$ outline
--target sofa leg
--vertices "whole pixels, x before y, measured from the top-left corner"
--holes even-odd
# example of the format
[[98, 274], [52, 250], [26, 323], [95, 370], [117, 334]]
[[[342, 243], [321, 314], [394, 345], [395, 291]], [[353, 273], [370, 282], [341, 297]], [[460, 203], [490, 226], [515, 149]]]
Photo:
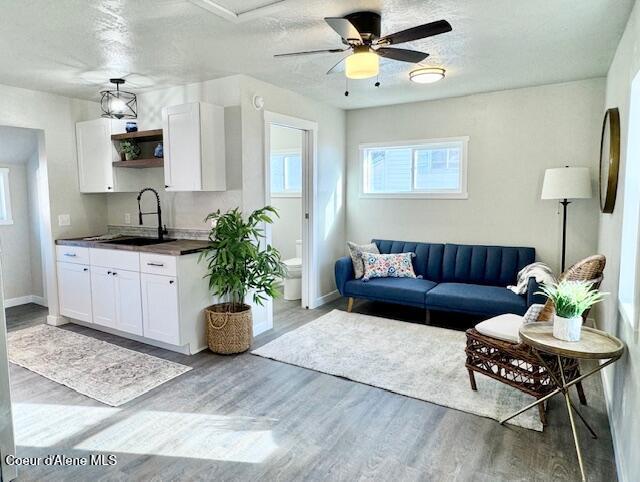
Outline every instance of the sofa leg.
[[578, 382], [577, 384], [576, 382], [576, 387], [578, 394], [579, 400], [581, 404], [586, 406], [587, 402], [583, 387], [582, 382]]
[[354, 302], [354, 298], [353, 297], [349, 297], [347, 300], [347, 312], [350, 313], [352, 312]]
[[430, 310], [427, 309], [425, 313], [425, 322], [427, 325], [431, 324], [431, 314]]
[[472, 390], [475, 391], [477, 391], [477, 387], [475, 379], [474, 371], [472, 369], [468, 368], [469, 377]]
[[543, 426], [547, 426], [547, 419], [546, 415], [545, 402], [538, 404], [539, 417], [541, 422]]

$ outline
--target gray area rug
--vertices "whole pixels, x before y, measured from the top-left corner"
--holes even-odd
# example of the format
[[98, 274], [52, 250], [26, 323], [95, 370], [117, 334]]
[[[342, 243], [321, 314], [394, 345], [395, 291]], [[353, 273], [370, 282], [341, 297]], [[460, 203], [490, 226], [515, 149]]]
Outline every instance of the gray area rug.
[[[465, 336], [463, 332], [335, 310], [254, 350], [253, 354], [325, 373], [339, 376], [414, 398], [474, 414], [499, 420], [532, 402], [534, 398], [483, 375], [476, 374], [478, 392], [471, 390], [465, 362]], [[543, 429], [535, 408], [511, 420], [511, 424], [539, 431]]]
[[8, 333], [9, 362], [11, 362], [68, 387], [82, 394], [111, 406], [119, 406], [190, 370], [190, 367], [124, 348], [80, 334], [47, 325], [40, 325], [33, 327]]

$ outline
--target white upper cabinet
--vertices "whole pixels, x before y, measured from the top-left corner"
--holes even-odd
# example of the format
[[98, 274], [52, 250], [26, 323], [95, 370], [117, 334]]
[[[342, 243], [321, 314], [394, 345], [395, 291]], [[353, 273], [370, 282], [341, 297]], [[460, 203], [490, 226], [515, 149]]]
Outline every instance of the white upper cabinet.
[[164, 172], [166, 191], [226, 191], [225, 138], [224, 107], [199, 102], [163, 108]]
[[76, 135], [80, 193], [87, 193], [115, 192], [113, 162], [119, 160], [118, 155], [110, 135], [125, 132], [126, 121], [102, 118], [94, 120], [76, 123]]

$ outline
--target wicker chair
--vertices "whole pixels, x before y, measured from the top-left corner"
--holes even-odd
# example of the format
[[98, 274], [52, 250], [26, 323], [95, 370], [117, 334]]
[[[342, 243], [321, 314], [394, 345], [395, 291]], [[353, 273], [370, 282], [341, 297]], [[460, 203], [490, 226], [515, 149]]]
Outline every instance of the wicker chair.
[[[543, 397], [555, 389], [551, 374], [543, 367], [538, 358], [528, 345], [503, 341], [484, 335], [473, 328], [467, 331], [466, 362], [472, 390], [477, 390], [474, 372], [478, 372], [507, 384], [539, 399]], [[595, 288], [600, 286], [606, 261], [604, 255], [594, 255], [580, 261], [566, 270], [560, 279], [579, 281], [592, 281]], [[562, 364], [566, 378], [571, 381], [581, 375], [578, 359], [563, 358]], [[554, 305], [548, 299], [538, 317], [538, 321], [552, 321], [554, 313]], [[542, 355], [546, 365], [559, 377], [559, 369], [556, 357]], [[581, 382], [576, 385], [581, 404], [586, 405], [586, 400]], [[543, 404], [538, 404], [541, 423], [546, 426], [546, 410]], [[586, 320], [588, 310], [582, 316]]]

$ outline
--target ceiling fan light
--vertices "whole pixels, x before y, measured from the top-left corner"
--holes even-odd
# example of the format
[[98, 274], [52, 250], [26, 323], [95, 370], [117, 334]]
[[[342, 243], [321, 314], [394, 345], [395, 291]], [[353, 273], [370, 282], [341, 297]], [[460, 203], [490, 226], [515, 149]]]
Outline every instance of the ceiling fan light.
[[357, 52], [347, 57], [345, 61], [345, 66], [346, 76], [351, 79], [364, 79], [377, 76], [379, 72], [379, 58], [377, 54], [370, 51], [364, 52]]
[[444, 78], [446, 73], [445, 69], [441, 68], [431, 67], [425, 67], [412, 70], [409, 75], [410, 80], [415, 83], [424, 84], [434, 83]]

